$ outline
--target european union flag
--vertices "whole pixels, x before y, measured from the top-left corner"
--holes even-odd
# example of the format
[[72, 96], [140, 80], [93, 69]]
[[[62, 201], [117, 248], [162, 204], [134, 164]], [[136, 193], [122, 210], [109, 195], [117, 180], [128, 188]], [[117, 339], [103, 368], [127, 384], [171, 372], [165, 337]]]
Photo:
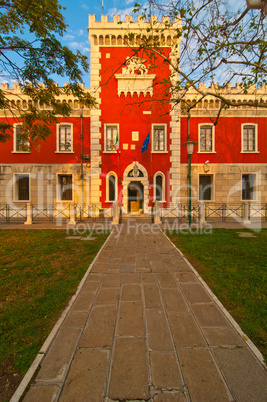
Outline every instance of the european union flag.
[[150, 141], [150, 132], [149, 132], [146, 138], [143, 143], [142, 148], [142, 153], [146, 151], [148, 149], [148, 145]]

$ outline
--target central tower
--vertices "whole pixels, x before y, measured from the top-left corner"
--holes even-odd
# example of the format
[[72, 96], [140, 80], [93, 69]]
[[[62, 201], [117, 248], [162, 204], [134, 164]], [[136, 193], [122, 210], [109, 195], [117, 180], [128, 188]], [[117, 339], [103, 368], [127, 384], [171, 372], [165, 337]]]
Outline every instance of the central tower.
[[[132, 212], [129, 201], [129, 180], [143, 190], [138, 192], [140, 210], [148, 213], [153, 201], [171, 202], [180, 185], [180, 111], [178, 106], [172, 107], [170, 91], [165, 83], [173, 73], [171, 64], [176, 63], [179, 57], [179, 47], [177, 41], [177, 30], [180, 26], [180, 19], [171, 23], [167, 17], [158, 22], [155, 15], [147, 22], [140, 16], [137, 21], [133, 21], [132, 16], [126, 16], [126, 21], [121, 21], [119, 16], [114, 16], [112, 21], [108, 21], [108, 16], [101, 15], [101, 21], [95, 21], [95, 15], [89, 15], [89, 39], [91, 46], [91, 90], [98, 102], [99, 108], [91, 111], [91, 203], [100, 203], [105, 207], [117, 199], [127, 212]], [[128, 176], [135, 166], [143, 174], [132, 179]], [[148, 136], [149, 140], [145, 151], [142, 147]]]

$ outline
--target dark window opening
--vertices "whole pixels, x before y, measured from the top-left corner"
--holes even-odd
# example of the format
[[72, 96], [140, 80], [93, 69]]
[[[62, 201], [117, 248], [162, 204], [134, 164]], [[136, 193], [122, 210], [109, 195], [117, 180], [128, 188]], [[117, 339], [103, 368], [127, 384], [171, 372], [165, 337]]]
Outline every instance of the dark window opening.
[[18, 176], [17, 177], [17, 200], [21, 201], [24, 200], [26, 201], [29, 200], [29, 176], [27, 175], [20, 175]]
[[63, 201], [71, 201], [72, 199], [72, 176], [70, 175], [61, 175], [59, 176], [60, 194], [60, 199]]
[[200, 177], [199, 175], [199, 200], [207, 201], [212, 199], [212, 176], [205, 175], [201, 175]]
[[246, 174], [242, 176], [242, 200], [253, 200], [254, 198], [255, 179], [255, 175], [253, 174]]

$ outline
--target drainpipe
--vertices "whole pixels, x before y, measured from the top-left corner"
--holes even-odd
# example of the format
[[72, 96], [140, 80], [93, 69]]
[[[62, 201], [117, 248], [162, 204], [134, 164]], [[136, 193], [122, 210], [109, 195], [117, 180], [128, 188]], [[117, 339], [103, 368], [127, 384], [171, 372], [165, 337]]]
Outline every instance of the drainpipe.
[[80, 154], [81, 162], [81, 219], [83, 215], [84, 197], [83, 191], [84, 189], [84, 183], [83, 178], [84, 180], [83, 167], [83, 107], [81, 107], [81, 116], [80, 114], [81, 120], [81, 133], [80, 137], [81, 141], [81, 156]]

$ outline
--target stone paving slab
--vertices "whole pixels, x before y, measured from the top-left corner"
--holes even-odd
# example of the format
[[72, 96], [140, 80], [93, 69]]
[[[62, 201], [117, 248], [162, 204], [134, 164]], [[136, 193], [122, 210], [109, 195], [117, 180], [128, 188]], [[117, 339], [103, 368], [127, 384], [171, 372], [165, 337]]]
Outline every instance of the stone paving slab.
[[105, 392], [105, 385], [109, 362], [109, 352], [104, 350], [81, 349], [78, 353], [76, 353], [67, 379], [62, 393], [59, 399], [60, 402], [84, 401], [89, 400], [90, 395], [93, 395], [94, 399], [90, 399], [97, 401], [103, 400]]
[[129, 338], [119, 338], [115, 343], [113, 363], [111, 371], [110, 387], [108, 394], [109, 397], [115, 400], [149, 399], [148, 376], [148, 372], [145, 339]]
[[88, 401], [97, 402], [139, 401], [162, 402], [216, 401], [259, 402], [267, 400], [267, 375], [263, 366], [251, 351], [248, 344], [238, 332], [233, 320], [229, 320], [191, 267], [158, 227], [147, 226], [143, 235], [140, 224], [136, 226], [132, 223], [130, 228], [123, 225], [110, 236], [87, 277], [79, 293], [42, 361], [40, 369], [24, 398], [26, 402]]
[[218, 370], [216, 365], [209, 350], [204, 348], [200, 349], [188, 348], [179, 350], [179, 354], [181, 361], [182, 369], [186, 380], [192, 401], [205, 402], [210, 401], [223, 402], [231, 400], [230, 395], [225, 385], [222, 377]]
[[147, 331], [147, 335], [148, 343], [150, 350], [157, 351], [170, 351], [174, 350], [173, 342], [170, 331], [168, 327], [168, 322], [163, 309], [147, 309], [146, 312]]
[[54, 401], [58, 400], [59, 395], [61, 390], [59, 386], [57, 385], [51, 385], [43, 386], [35, 385], [33, 386], [32, 386], [24, 399], [24, 402], [31, 402], [36, 401], [41, 402]]
[[175, 389], [182, 388], [183, 384], [182, 378], [177, 361], [175, 353], [173, 352], [165, 353], [167, 352], [151, 352], [150, 355], [151, 371], [152, 381], [152, 385], [157, 389], [168, 389], [172, 390]]

